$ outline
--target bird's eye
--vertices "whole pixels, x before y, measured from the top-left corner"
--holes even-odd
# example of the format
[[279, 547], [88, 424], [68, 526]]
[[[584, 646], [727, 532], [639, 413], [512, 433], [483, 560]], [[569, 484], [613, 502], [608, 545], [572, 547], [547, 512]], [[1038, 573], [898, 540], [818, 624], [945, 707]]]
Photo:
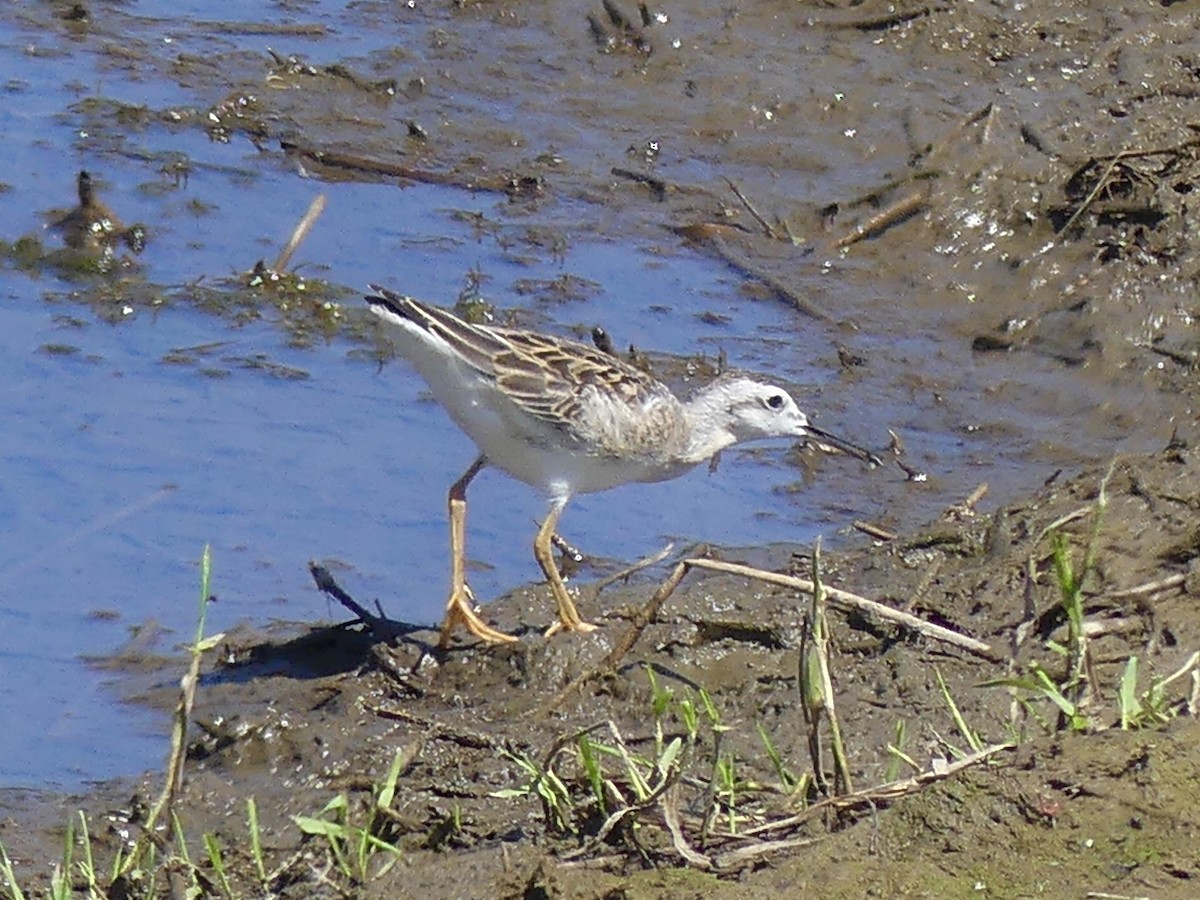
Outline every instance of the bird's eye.
[[785, 399], [783, 395], [779, 394], [775, 394], [768, 397], [765, 402], [768, 407], [773, 410], [781, 410], [785, 405]]

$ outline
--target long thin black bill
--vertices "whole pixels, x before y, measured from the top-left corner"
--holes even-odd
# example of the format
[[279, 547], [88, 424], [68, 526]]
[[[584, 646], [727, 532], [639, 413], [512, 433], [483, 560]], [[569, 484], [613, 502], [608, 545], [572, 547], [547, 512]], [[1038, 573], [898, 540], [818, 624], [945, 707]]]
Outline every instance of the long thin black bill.
[[883, 467], [883, 460], [873, 453], [836, 435], [810, 425], [806, 426], [808, 435], [819, 443], [834, 448], [863, 461], [872, 467]]

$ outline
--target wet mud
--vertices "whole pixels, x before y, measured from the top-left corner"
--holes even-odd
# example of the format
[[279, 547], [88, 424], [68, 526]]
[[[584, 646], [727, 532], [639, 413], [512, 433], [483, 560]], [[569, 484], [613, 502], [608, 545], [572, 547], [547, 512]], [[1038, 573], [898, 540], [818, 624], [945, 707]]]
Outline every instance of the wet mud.
[[[383, 641], [364, 625], [234, 630], [211, 655], [199, 682], [177, 815], [189, 836], [215, 834], [239, 896], [479, 897], [1068, 896], [1194, 897], [1200, 876], [1196, 674], [1200, 485], [1194, 456], [1200, 76], [1194, 3], [1056, 3], [1025, 9], [981, 4], [803, 4], [663, 10], [600, 4], [587, 16], [559, 4], [451, 3], [412, 25], [421, 38], [397, 53], [414, 74], [394, 80], [388, 64], [322, 65], [239, 53], [175, 61], [170, 77], [228, 85], [209, 110], [177, 110], [178, 125], [251, 139], [321, 178], [445, 184], [508, 196], [521, 227], [513, 245], [545, 251], [561, 238], [560, 196], [601, 210], [595, 228], [634, 240], [684, 241], [737, 272], [745, 290], [829, 329], [830, 352], [852, 380], [860, 368], [893, 371], [898, 394], [939, 397], [951, 365], [929, 375], [908, 347], [908, 320], [935, 323], [966, 370], [1007, 360], [1012, 380], [979, 379], [983, 408], [1038, 389], [1044, 367], [1078, 372], [1077, 396], [1044, 395], [1042, 414], [1061, 422], [1059, 440], [1024, 450], [1023, 499], [979, 513], [979, 497], [918, 524], [901, 508], [821, 558], [820, 581], [983, 643], [978, 652], [831, 600], [829, 669], [846, 762], [833, 760], [828, 717], [799, 688], [808, 653], [806, 592], [694, 567], [646, 623], [643, 614], [680, 556], [600, 590], [581, 572], [581, 609], [603, 626], [594, 635], [541, 639], [552, 605], [542, 586], [524, 587], [485, 607], [492, 625], [523, 637], [516, 646], [435, 648], [436, 632], [400, 626]], [[163, 784], [161, 771], [75, 796], [0, 793], [0, 838], [26, 884], [44, 887], [71, 812], [85, 810], [101, 857], [115, 855]], [[338, 868], [327, 842], [297, 825], [342, 794], [347, 814], [401, 854], [378, 854], [355, 876]], [[114, 661], [131, 700], [172, 712], [183, 662], [138, 646]], [[356, 329], [332, 313], [337, 288], [287, 295], [278, 305], [303, 342]], [[711, 550], [714, 557], [811, 580], [812, 547]], [[252, 280], [188, 296], [249, 317], [263, 296]], [[266, 888], [248, 849], [245, 801], [256, 799], [266, 861]], [[836, 134], [860, 160], [853, 182], [813, 145]], [[1122, 444], [1132, 434], [1140, 445], [1087, 466], [1078, 445]], [[989, 441], [1021, 444], [1021, 423], [985, 421]], [[629, 143], [625, 161], [613, 165], [610, 133], [577, 127], [598, 118]], [[1082, 622], [1072, 622], [1062, 595], [1078, 574]], [[394, 760], [396, 789], [384, 812], [371, 812]], [[6, 247], [12, 265], [47, 265], [28, 248]], [[835, 274], [816, 298], [796, 272]], [[162, 63], [134, 40], [123, 50], [152, 70]], [[880, 275], [909, 288], [897, 299], [871, 286]], [[507, 124], [488, 115], [501, 99], [522, 114]], [[589, 286], [563, 283], [534, 290], [588, 294]], [[1046, 686], [1070, 685], [1070, 710]], [[205, 365], [202, 347], [180, 364]], [[880, 102], [900, 110], [881, 121]]]
[[[602, 628], [593, 635], [544, 640], [536, 632], [552, 609], [546, 589], [525, 588], [486, 607], [496, 626], [523, 635], [517, 646], [434, 648], [437, 632], [402, 626], [382, 644], [363, 626], [235, 632], [225, 638], [200, 681], [178, 814], [194, 834], [215, 833], [246, 897], [257, 889], [246, 837], [245, 800], [254, 796], [275, 890], [280, 896], [319, 896], [328, 877], [353, 896], [568, 896], [572, 897], [769, 896], [784, 891], [927, 896], [1022, 896], [1077, 888], [1128, 896], [1187, 896], [1196, 877], [1196, 664], [1162, 690], [1162, 719], [1122, 730], [1119, 695], [1130, 657], [1139, 659], [1138, 696], [1187, 663], [1200, 645], [1200, 625], [1194, 617], [1197, 491], [1193, 451], [1175, 447], [1044, 488], [1026, 502], [985, 517], [944, 522], [890, 543], [822, 555], [823, 584], [876, 600], [983, 645], [974, 651], [835, 603], [830, 607], [831, 668], [850, 791], [824, 796], [811, 776], [812, 745], [799, 678], [808, 598], [797, 591], [701, 569], [690, 570], [643, 631], [636, 621], [660, 585], [646, 574], [581, 600]], [[6, 796], [2, 837], [11, 856], [53, 858], [63, 815], [77, 805], [89, 811], [104, 847], [137, 830], [120, 819], [148, 806], [162, 778], [153, 772], [136, 784], [107, 785], [82, 798]], [[401, 759], [396, 794], [377, 833], [403, 850], [399, 864], [358, 884], [329, 870], [328, 850], [295, 824], [342, 793], [361, 817], [395, 757]], [[1035, 665], [1063, 681], [1065, 660], [1048, 647], [1067, 627], [1053, 561], [1053, 533], [1064, 535], [1073, 565], [1094, 556], [1082, 596], [1088, 639], [1086, 726], [1063, 725], [1057, 707], [1025, 682]], [[169, 666], [138, 648], [122, 664], [141, 701], [170, 711], [178, 694]], [[809, 557], [726, 552], [719, 555], [810, 577]], [[585, 735], [600, 756], [603, 808], [578, 749]], [[682, 747], [678, 768], [656, 772], [655, 761], [676, 738]], [[536, 780], [553, 777], [562, 794], [540, 799]], [[821, 718], [822, 765], [831, 768], [827, 726]], [[652, 787], [673, 772], [671, 787], [655, 798]], [[694, 737], [684, 707], [699, 707]], [[639, 803], [635, 770], [650, 794]], [[728, 785], [716, 773], [732, 766]]]

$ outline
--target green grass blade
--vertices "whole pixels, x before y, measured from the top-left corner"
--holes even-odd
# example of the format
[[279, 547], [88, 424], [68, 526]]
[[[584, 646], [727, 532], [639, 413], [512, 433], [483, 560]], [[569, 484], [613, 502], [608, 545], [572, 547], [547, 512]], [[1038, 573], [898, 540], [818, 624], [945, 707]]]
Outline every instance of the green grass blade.
[[3, 879], [4, 886], [11, 896], [12, 900], [25, 900], [25, 895], [18, 884], [17, 877], [10, 859], [3, 844], [0, 842], [0, 875]]
[[398, 780], [405, 763], [406, 754], [402, 748], [398, 748], [395, 752], [387, 775], [378, 794], [377, 809], [390, 809], [395, 796]]
[[935, 675], [944, 699], [951, 713], [956, 728], [967, 742], [973, 752], [979, 752], [983, 750], [985, 745], [975, 731], [967, 723], [951, 694], [939, 668], [935, 667]]
[[1120, 680], [1118, 688], [1118, 702], [1120, 718], [1120, 727], [1124, 730], [1129, 730], [1140, 720], [1141, 712], [1141, 705], [1137, 697], [1138, 663], [1138, 658], [1135, 654], [1128, 659]]
[[268, 880], [261, 843], [261, 836], [256, 803], [252, 796], [247, 801], [247, 810], [249, 834], [251, 845], [251, 851], [257, 874], [261, 883], [265, 886]]
[[209, 860], [224, 895], [232, 899], [234, 895], [228, 879], [221, 848], [215, 834], [206, 831], [203, 836], [203, 840]]

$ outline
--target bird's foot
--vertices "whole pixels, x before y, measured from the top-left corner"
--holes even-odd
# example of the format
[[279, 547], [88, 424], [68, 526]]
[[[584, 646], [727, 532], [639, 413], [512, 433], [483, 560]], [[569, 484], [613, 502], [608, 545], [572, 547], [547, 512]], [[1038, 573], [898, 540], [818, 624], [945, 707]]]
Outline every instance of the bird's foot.
[[488, 643], [508, 643], [517, 642], [519, 638], [493, 628], [484, 622], [475, 611], [473, 594], [465, 583], [461, 588], [453, 591], [447, 605], [447, 612], [442, 624], [439, 649], [448, 649], [454, 633], [460, 625], [477, 638]]
[[544, 637], [548, 639], [563, 631], [568, 631], [578, 633], [587, 633], [597, 630], [598, 626], [596, 624], [584, 621], [576, 617], [573, 621], [559, 620], [552, 624], [544, 633]]

